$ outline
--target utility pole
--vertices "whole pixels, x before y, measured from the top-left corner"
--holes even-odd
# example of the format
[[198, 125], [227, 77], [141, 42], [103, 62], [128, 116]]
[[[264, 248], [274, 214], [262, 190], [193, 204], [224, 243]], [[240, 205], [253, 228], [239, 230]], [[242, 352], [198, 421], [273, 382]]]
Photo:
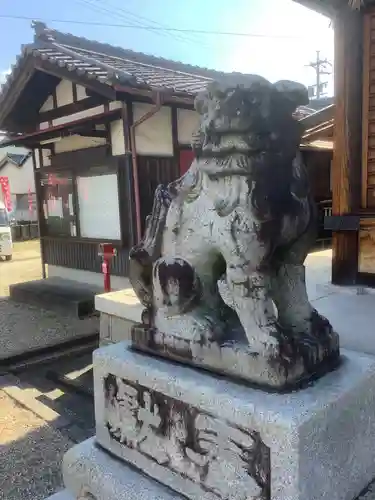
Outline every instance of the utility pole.
[[315, 61], [308, 64], [307, 67], [310, 67], [314, 69], [316, 74], [316, 83], [308, 87], [309, 97], [318, 99], [325, 95], [325, 89], [328, 83], [327, 81], [323, 82], [321, 80], [321, 75], [330, 75], [332, 72], [332, 70], [327, 68], [331, 67], [332, 69], [332, 64], [326, 59], [322, 60], [320, 57], [320, 51], [316, 51], [317, 56]]

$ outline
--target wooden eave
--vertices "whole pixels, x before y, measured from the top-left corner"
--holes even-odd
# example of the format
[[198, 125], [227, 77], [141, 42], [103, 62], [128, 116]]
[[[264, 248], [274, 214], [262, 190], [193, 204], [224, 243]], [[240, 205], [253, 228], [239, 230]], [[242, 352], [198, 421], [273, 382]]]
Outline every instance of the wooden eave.
[[334, 121], [333, 119], [332, 119], [317, 126], [310, 129], [306, 130], [303, 136], [303, 140], [307, 139], [312, 140], [317, 138], [321, 139], [322, 138], [333, 137]]
[[[351, 2], [354, 0], [293, 0], [296, 2], [308, 8], [333, 19], [334, 19], [336, 15], [345, 10], [352, 8], [354, 11], [360, 9], [358, 8], [365, 9], [371, 7], [375, 5], [375, 0], [362, 0], [362, 5], [357, 7], [351, 7]], [[359, 6], [359, 0], [358, 1]]]
[[121, 97], [131, 96], [131, 97], [148, 102], [155, 102], [156, 94], [159, 93], [162, 95], [162, 103], [171, 105], [178, 104], [182, 107], [186, 107], [190, 109], [194, 109], [194, 102], [195, 96], [184, 93], [171, 92], [169, 89], [162, 88], [158, 89], [146, 89], [122, 85], [114, 85], [113, 89], [117, 92], [117, 96], [116, 100], [122, 100]]
[[294, 0], [295, 2], [300, 4], [308, 8], [328, 17], [333, 18], [336, 14], [338, 10], [338, 6], [344, 2], [348, 3], [347, 0]]
[[75, 78], [67, 69], [52, 65], [45, 61], [40, 60], [32, 55], [28, 54], [14, 73], [12, 78], [3, 89], [0, 99], [0, 129], [16, 132], [27, 122], [24, 118], [17, 128], [17, 121], [14, 112], [21, 99], [26, 100], [32, 111], [30, 111], [30, 122], [37, 123], [38, 115], [37, 111], [49, 95], [48, 91], [31, 105], [34, 97], [33, 93], [29, 96], [23, 93], [28, 93], [28, 86], [31, 82], [38, 72], [48, 75], [53, 79], [49, 90], [51, 93], [61, 79], [66, 79], [80, 84], [88, 88], [98, 95], [102, 96], [109, 100], [116, 100], [116, 91], [108, 85], [95, 81], [86, 81], [88, 78]]
[[[169, 89], [162, 88], [158, 89], [148, 89], [119, 84], [111, 86], [107, 84], [91, 79], [84, 75], [79, 75], [65, 68], [33, 56], [31, 53], [26, 53], [18, 64], [13, 73], [11, 80], [3, 87], [3, 91], [0, 97], [0, 128], [13, 132], [17, 132], [24, 127], [25, 118], [19, 125], [14, 114], [16, 107], [24, 92], [28, 93], [28, 85], [31, 81], [34, 75], [38, 72], [48, 75], [56, 79], [50, 89], [51, 93], [61, 79], [66, 79], [83, 86], [92, 94], [96, 94], [108, 100], [124, 100], [129, 96], [149, 102], [155, 102], [155, 93], [159, 92], [163, 94], [163, 103], [173, 105], [178, 105], [190, 109], [194, 108], [194, 96], [184, 93], [173, 92]], [[26, 96], [32, 108], [34, 108], [29, 121], [37, 123], [38, 116], [35, 110], [40, 107], [48, 96], [47, 93], [41, 98], [32, 107], [31, 102], [34, 95]]]
[[111, 110], [95, 115], [79, 119], [71, 122], [58, 125], [26, 134], [19, 135], [1, 143], [0, 144], [0, 148], [12, 145], [21, 145], [27, 147], [34, 147], [39, 145], [41, 141], [77, 134], [82, 135], [83, 128], [88, 124], [93, 125], [107, 123], [121, 117], [122, 109], [114, 109], [116, 110]]

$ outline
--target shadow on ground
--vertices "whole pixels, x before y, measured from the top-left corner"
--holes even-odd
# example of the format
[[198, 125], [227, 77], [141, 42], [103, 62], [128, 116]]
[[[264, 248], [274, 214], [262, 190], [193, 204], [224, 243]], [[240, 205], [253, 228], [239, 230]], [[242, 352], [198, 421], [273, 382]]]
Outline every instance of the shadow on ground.
[[0, 391], [0, 500], [43, 500], [62, 487], [61, 463], [64, 453], [74, 444], [71, 440], [53, 427], [47, 424], [40, 418], [20, 405], [11, 398]]

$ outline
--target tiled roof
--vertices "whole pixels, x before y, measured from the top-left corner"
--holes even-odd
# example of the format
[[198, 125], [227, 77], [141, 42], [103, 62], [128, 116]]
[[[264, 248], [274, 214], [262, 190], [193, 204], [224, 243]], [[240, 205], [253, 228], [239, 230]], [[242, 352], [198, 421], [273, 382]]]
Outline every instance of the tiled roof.
[[23, 164], [31, 154], [31, 153], [24, 154], [8, 153], [7, 156], [10, 161], [14, 163], [18, 166], [22, 166]]
[[34, 49], [33, 54], [54, 63], [67, 68], [97, 79], [105, 83], [125, 83], [139, 87], [164, 88], [169, 89], [177, 93], [184, 92], [191, 94], [195, 94], [204, 88], [213, 79], [191, 74], [185, 72], [173, 70], [159, 66], [145, 64], [128, 59], [116, 57], [101, 53], [94, 53], [90, 51], [55, 44], [55, 46], [50, 48], [40, 48]]
[[[238, 82], [254, 76], [240, 73], [227, 73], [182, 63], [101, 43], [50, 29], [44, 23], [36, 22], [32, 24], [35, 31], [35, 38], [33, 43], [22, 47], [22, 52], [1, 90], [0, 97], [0, 104], [6, 101], [8, 92], [22, 71], [24, 61], [31, 55], [35, 57], [89, 78], [111, 86], [119, 85], [157, 90], [167, 90], [174, 93], [193, 97], [207, 85], [211, 80], [232, 81]], [[312, 110], [303, 106], [296, 112], [296, 118], [300, 119], [310, 114]]]
[[58, 66], [110, 85], [119, 84], [156, 89], [167, 89], [173, 92], [194, 95], [205, 87], [207, 83], [215, 79], [227, 79], [241, 74], [237, 73], [231, 74], [185, 64], [93, 41], [47, 28], [43, 23], [34, 23], [35, 35], [34, 43], [23, 46], [21, 54], [2, 88], [2, 93], [12, 84], [18, 73], [24, 59], [31, 54], [35, 57], [49, 62]]
[[9, 161], [18, 167], [22, 167], [26, 161], [31, 155], [30, 151], [29, 153], [23, 154], [11, 153], [7, 153], [0, 161], [0, 169], [4, 167]]

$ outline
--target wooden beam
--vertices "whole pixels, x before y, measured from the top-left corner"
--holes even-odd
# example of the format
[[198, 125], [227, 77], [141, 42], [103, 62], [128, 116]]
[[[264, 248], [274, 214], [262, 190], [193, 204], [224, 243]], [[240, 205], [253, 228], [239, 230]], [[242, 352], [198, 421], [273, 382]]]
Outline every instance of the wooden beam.
[[77, 84], [73, 82], [72, 85], [73, 102], [77, 102], [78, 101], [77, 90]]
[[368, 176], [369, 130], [370, 98], [370, 80], [371, 42], [371, 15], [364, 15], [363, 42], [363, 83], [362, 116], [362, 178], [361, 201], [362, 208], [367, 208], [368, 202], [368, 194], [367, 190], [368, 184]]
[[[348, 8], [342, 10], [335, 20], [335, 68], [334, 72], [335, 88], [335, 114], [334, 141], [335, 145], [332, 166], [332, 181], [333, 215], [342, 215], [358, 213], [361, 205], [362, 121], [362, 72], [363, 50], [362, 38], [363, 22], [363, 14], [357, 11], [353, 11]], [[358, 266], [358, 232], [333, 232], [332, 283], [342, 285], [354, 284], [357, 280]]]
[[127, 100], [122, 102], [122, 117], [125, 149], [126, 153], [131, 151], [130, 136], [130, 128], [133, 123], [133, 109], [131, 100]]
[[43, 242], [43, 237], [45, 233], [45, 223], [43, 207], [42, 191], [41, 187], [40, 172], [38, 172], [36, 165], [36, 155], [40, 152], [34, 149], [32, 153], [33, 171], [35, 187], [36, 203], [37, 216], [38, 228], [40, 244], [41, 260], [42, 268], [42, 275], [43, 279], [46, 279], [46, 261]]
[[73, 115], [73, 114], [93, 108], [108, 102], [108, 100], [100, 95], [95, 96], [86, 98], [79, 101], [75, 102], [46, 111], [39, 113], [40, 122], [48, 122], [55, 119], [69, 115]]
[[[155, 103], [155, 90], [138, 88], [121, 85], [114, 85], [114, 89], [121, 95], [120, 100], [125, 100], [129, 98], [140, 102]], [[187, 109], [194, 109], [194, 96], [180, 94], [175, 94], [169, 91], [161, 91], [163, 96], [163, 105], [171, 104], [170, 105], [175, 104], [182, 108]]]
[[178, 114], [177, 109], [175, 106], [171, 106], [171, 116], [172, 134], [173, 150], [173, 154], [176, 164], [177, 164], [179, 169], [180, 169], [179, 160], [180, 160], [179, 156], [180, 156], [179, 148], [178, 133]]
[[54, 126], [50, 128], [39, 131], [35, 131], [31, 133], [16, 137], [1, 143], [0, 147], [4, 147], [10, 145], [23, 145], [26, 147], [34, 147], [42, 141], [53, 138], [62, 136], [80, 129], [87, 124], [95, 125], [96, 124], [103, 124], [119, 118], [121, 115], [121, 109], [115, 109], [107, 112], [99, 113], [96, 115], [89, 116], [70, 122]]

